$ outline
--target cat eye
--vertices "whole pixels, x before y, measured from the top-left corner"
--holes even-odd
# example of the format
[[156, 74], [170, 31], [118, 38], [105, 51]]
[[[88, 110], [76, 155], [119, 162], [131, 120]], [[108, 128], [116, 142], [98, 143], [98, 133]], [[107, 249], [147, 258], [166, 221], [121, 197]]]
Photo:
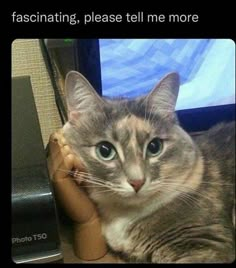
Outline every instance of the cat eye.
[[111, 143], [105, 141], [100, 143], [96, 146], [96, 153], [99, 159], [107, 161], [112, 160], [114, 159], [116, 155], [116, 151], [114, 147]]
[[159, 155], [161, 153], [163, 146], [162, 141], [158, 138], [154, 138], [154, 139], [150, 141], [147, 147], [146, 152], [147, 156], [152, 157]]

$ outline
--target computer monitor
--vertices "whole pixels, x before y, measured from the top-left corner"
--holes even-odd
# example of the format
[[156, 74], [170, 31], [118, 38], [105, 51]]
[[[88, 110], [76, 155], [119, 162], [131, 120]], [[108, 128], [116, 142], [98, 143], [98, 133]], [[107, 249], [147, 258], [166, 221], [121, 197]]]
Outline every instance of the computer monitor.
[[220, 121], [230, 121], [235, 120], [235, 43], [230, 39], [98, 39], [83, 39], [78, 41], [79, 57], [79, 66], [83, 66], [80, 70], [103, 96], [114, 97], [124, 97], [131, 98], [146, 94], [150, 91], [161, 78], [168, 73], [174, 71], [179, 73], [181, 82], [178, 100], [176, 107], [176, 111], [181, 125], [188, 131], [193, 132], [205, 130]]

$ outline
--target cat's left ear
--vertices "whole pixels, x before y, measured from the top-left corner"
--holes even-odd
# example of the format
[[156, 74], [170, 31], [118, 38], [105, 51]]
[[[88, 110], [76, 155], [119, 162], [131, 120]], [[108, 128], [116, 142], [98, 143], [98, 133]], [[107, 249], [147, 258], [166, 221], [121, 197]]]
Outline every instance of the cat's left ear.
[[81, 74], [75, 71], [71, 71], [66, 75], [65, 84], [65, 88], [66, 98], [68, 113], [68, 120], [71, 122], [78, 120], [78, 118], [84, 114], [97, 113], [100, 108], [103, 102], [102, 98], [98, 95], [96, 91], [86, 78]]
[[163, 115], [168, 117], [173, 115], [175, 111], [175, 107], [177, 100], [179, 89], [180, 83], [180, 79], [178, 73], [173, 72], [165, 76], [154, 88], [148, 95], [146, 98], [147, 103], [145, 104], [148, 105], [149, 109], [155, 112], [155, 111]]

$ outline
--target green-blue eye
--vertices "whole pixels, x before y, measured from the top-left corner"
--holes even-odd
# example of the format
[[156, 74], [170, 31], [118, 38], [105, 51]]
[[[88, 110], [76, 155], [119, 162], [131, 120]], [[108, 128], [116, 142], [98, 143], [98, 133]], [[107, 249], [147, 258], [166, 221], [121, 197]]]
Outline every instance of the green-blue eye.
[[111, 143], [104, 141], [105, 142], [100, 142], [96, 147], [96, 153], [99, 159], [106, 161], [112, 160], [114, 159], [116, 155], [116, 151], [114, 147]]
[[147, 147], [146, 152], [147, 156], [152, 157], [156, 156], [160, 154], [163, 148], [163, 144], [161, 140], [158, 138], [154, 138], [154, 139], [150, 141]]

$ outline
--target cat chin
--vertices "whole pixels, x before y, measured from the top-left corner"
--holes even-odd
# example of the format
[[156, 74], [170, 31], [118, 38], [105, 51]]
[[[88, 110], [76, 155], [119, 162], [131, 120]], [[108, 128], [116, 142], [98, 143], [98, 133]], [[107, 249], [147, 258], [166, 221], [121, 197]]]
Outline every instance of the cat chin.
[[90, 195], [91, 199], [97, 203], [102, 204], [108, 204], [110, 205], [115, 203], [115, 204], [123, 206], [135, 206], [146, 203], [147, 202], [150, 200], [150, 196], [146, 194], [143, 192], [137, 192], [139, 193], [134, 192], [118, 193], [105, 194], [101, 194], [94, 192], [92, 193], [90, 193]]

